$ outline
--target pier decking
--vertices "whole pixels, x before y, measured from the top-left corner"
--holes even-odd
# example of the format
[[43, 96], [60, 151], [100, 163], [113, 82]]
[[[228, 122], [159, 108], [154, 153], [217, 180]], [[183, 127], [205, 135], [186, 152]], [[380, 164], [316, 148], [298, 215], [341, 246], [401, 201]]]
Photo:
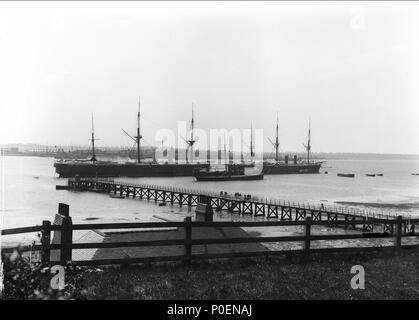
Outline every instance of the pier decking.
[[[90, 179], [70, 178], [68, 182], [68, 188], [72, 190], [96, 192], [101, 193], [115, 194], [157, 202], [161, 202], [191, 207], [196, 206], [200, 200], [200, 196], [204, 196], [207, 202], [216, 211], [224, 211], [244, 215], [263, 216], [269, 219], [279, 219], [283, 221], [302, 221], [309, 217], [314, 221], [322, 221], [335, 222], [338, 228], [340, 222], [346, 222], [345, 227], [370, 232], [378, 231], [391, 234], [395, 232], [393, 223], [399, 216], [355, 209], [347, 207], [335, 207], [322, 205], [304, 204], [275, 199], [262, 198], [253, 196], [241, 196], [212, 192], [205, 190], [188, 189], [175, 187], [143, 184], [136, 184], [110, 179]], [[401, 217], [404, 233], [415, 233], [415, 224], [411, 222], [409, 217]]]

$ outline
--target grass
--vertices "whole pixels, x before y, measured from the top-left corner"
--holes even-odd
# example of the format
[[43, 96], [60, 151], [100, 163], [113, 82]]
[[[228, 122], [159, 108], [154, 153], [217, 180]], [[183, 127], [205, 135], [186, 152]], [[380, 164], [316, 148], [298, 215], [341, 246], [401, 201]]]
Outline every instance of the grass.
[[[220, 261], [198, 262], [190, 266], [175, 264], [133, 266], [122, 268], [110, 268], [98, 273], [91, 273], [85, 280], [85, 291], [81, 294], [88, 299], [419, 299], [419, 252], [406, 251], [398, 254], [379, 253], [356, 255], [351, 254], [339, 255], [320, 255], [313, 257], [309, 261], [299, 258], [290, 259], [278, 257], [228, 260]], [[352, 265], [362, 265], [365, 269], [365, 290], [351, 290], [350, 281], [353, 276], [350, 272]]]
[[[71, 284], [66, 288], [64, 297], [79, 299], [249, 299], [419, 299], [419, 250], [404, 250], [399, 253], [338, 254], [318, 255], [311, 256], [309, 260], [299, 257], [279, 257], [220, 260], [195, 262], [190, 266], [175, 263], [122, 266], [109, 267], [101, 269], [83, 268], [71, 269], [71, 276], [65, 279]], [[362, 265], [365, 269], [365, 290], [351, 290], [350, 281], [353, 276], [350, 272], [352, 265]]]

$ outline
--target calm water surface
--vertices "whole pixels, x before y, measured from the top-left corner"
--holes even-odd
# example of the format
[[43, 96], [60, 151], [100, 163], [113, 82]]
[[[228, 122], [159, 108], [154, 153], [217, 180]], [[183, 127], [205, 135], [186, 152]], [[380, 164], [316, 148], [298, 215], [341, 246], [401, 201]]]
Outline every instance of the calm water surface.
[[[243, 182], [197, 182], [191, 177], [167, 178], [119, 178], [125, 181], [192, 188], [217, 192], [224, 191], [231, 193], [237, 192], [290, 201], [332, 204], [336, 201], [344, 201], [355, 202], [357, 207], [390, 212], [401, 212], [419, 216], [419, 177], [411, 174], [419, 171], [419, 160], [329, 160], [319, 174], [301, 175], [266, 175], [264, 180]], [[3, 157], [2, 162], [4, 183], [2, 187], [3, 228], [8, 228], [41, 224], [43, 220], [53, 220], [59, 202], [70, 204], [70, 211], [74, 223], [87, 223], [94, 219], [98, 222], [161, 221], [160, 219], [181, 220], [188, 214], [187, 208], [180, 209], [177, 205], [161, 207], [143, 200], [125, 199], [114, 199], [102, 194], [55, 191], [56, 184], [66, 184], [67, 179], [60, 179], [56, 177], [52, 158], [20, 157]], [[216, 219], [240, 219], [238, 214], [217, 214]], [[338, 172], [356, 173], [356, 178], [337, 177]], [[384, 177], [366, 177], [365, 173], [383, 173]], [[381, 204], [382, 208], [377, 209], [377, 204]]]

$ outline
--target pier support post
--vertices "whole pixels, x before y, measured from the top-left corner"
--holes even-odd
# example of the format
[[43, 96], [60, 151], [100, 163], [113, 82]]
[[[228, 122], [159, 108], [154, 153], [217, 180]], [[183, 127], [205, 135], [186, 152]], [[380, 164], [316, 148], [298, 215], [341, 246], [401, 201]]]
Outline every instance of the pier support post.
[[[345, 222], [349, 222], [349, 216], [345, 214], [344, 216], [344, 220]], [[349, 229], [349, 225], [347, 224], [345, 224], [344, 227], [344, 229]]]
[[292, 209], [289, 207], [285, 208], [287, 207], [282, 206], [281, 209], [281, 218], [282, 222], [284, 220], [292, 220]]
[[278, 218], [278, 206], [276, 205], [268, 205], [268, 211], [267, 218]]
[[192, 238], [192, 226], [191, 221], [192, 223], [191, 217], [186, 217], [184, 221], [185, 223], [185, 263], [187, 264], [191, 264], [192, 256], [192, 246], [191, 242]]
[[309, 255], [310, 247], [311, 227], [311, 217], [306, 217], [305, 222], [305, 241], [304, 246], [305, 254]]
[[396, 249], [401, 249], [402, 245], [402, 216], [398, 216], [396, 219]]
[[213, 210], [211, 204], [211, 197], [204, 195], [199, 195], [199, 198], [197, 206], [195, 212], [195, 221], [199, 221], [212, 222], [213, 220]]

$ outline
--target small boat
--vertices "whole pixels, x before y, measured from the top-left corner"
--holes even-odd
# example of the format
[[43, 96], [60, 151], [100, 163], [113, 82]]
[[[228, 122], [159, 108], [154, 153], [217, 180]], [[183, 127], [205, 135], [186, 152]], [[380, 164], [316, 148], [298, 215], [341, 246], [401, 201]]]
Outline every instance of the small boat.
[[56, 190], [70, 190], [70, 186], [66, 185], [56, 185]]
[[338, 173], [337, 176], [342, 177], [347, 177], [354, 178], [355, 176], [355, 174], [349, 173]]
[[419, 176], [419, 173], [412, 173], [412, 175], [414, 175]]
[[375, 174], [366, 174], [366, 176], [370, 177], [374, 177], [377, 175]]
[[375, 175], [377, 176], [383, 176], [383, 174], [381, 173], [377, 174]]
[[[258, 172], [252, 173], [246, 173], [244, 165], [227, 164], [227, 158], [226, 143], [224, 143], [224, 152], [226, 161], [224, 165], [224, 170], [213, 170], [209, 167], [202, 169], [194, 169], [194, 176], [197, 181], [236, 181], [257, 180], [261, 180], [264, 178], [263, 169]], [[250, 149], [251, 157], [251, 162], [253, 162], [253, 143], [252, 134], [251, 135], [251, 145]], [[226, 141], [226, 137], [224, 135], [224, 142]], [[252, 132], [252, 127], [250, 131]]]
[[244, 175], [231, 175], [227, 174], [221, 175], [199, 175], [195, 176], [196, 180], [199, 181], [236, 181], [257, 180], [263, 180], [264, 175], [261, 172], [260, 174]]
[[124, 195], [112, 194], [110, 194], [110, 197], [113, 198], [119, 199], [123, 199], [126, 197]]
[[229, 165], [231, 166], [226, 166], [226, 169], [221, 171], [201, 170], [195, 172], [194, 176], [197, 181], [235, 181], [256, 180], [262, 180], [264, 176], [263, 173], [250, 174], [246, 174], [243, 167], [241, 166]]
[[159, 202], [158, 206], [166, 206], [166, 203], [164, 202], [160, 203]]
[[105, 193], [105, 190], [96, 188], [94, 188], [90, 190], [93, 192], [98, 193]]

